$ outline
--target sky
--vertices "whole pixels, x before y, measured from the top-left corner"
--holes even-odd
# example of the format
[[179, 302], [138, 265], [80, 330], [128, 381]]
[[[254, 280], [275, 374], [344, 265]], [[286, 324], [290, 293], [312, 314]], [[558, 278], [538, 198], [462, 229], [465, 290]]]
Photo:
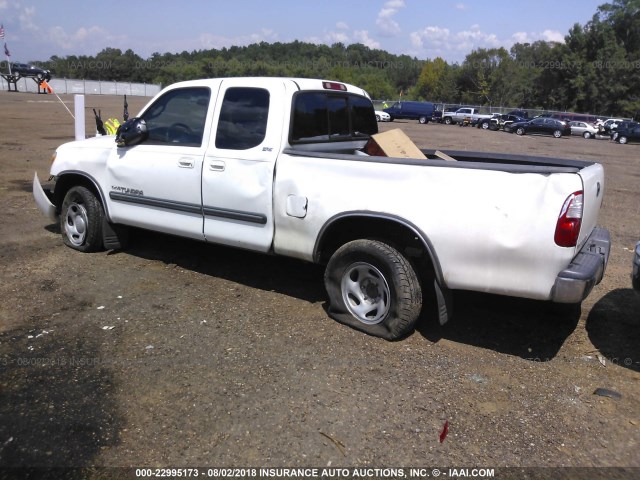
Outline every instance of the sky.
[[337, 42], [348, 44], [359, 43], [396, 54], [406, 54], [423, 60], [440, 56], [450, 63], [463, 61], [466, 55], [476, 48], [510, 47], [514, 44], [542, 40], [562, 42], [574, 23], [586, 24], [606, 0], [521, 0], [517, 1], [439, 0], [274, 0], [270, 2], [255, 0], [216, 1], [192, 0], [103, 0], [99, 2], [84, 0], [0, 0], [0, 23], [4, 26], [6, 43], [11, 55], [11, 61], [22, 62], [48, 60], [51, 56], [94, 55], [106, 47], [132, 50], [145, 59], [153, 53], [178, 52], [247, 45], [263, 41], [269, 43], [299, 41], [330, 45]]

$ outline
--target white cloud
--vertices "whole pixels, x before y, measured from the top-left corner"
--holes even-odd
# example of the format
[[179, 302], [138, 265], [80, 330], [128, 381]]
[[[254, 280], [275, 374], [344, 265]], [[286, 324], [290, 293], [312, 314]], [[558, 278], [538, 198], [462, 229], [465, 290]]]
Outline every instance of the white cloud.
[[335, 27], [341, 30], [348, 30], [349, 28], [348, 24], [347, 24], [344, 22], [337, 22]]
[[[70, 33], [58, 25], [49, 29], [44, 35], [48, 43], [58, 46], [64, 51], [75, 54], [90, 53], [97, 49], [101, 49], [108, 44], [114, 45], [118, 39], [124, 40], [124, 37], [114, 37], [109, 35], [107, 31], [102, 28], [97, 26], [81, 27], [74, 32]], [[78, 44], [82, 44], [83, 53], [78, 51]]]
[[[268, 42], [277, 42], [278, 34], [274, 31], [270, 29], [263, 29], [258, 32], [246, 35], [230, 37], [206, 33], [199, 36], [198, 39], [199, 48], [204, 49], [220, 49], [225, 47], [238, 46], [244, 46], [255, 43], [259, 43], [263, 41]], [[174, 46], [168, 51], [175, 51], [176, 47]]]
[[326, 43], [330, 44], [339, 43], [346, 43], [344, 44], [350, 43], [350, 37], [346, 33], [342, 32], [329, 31], [325, 35], [325, 42], [318, 42], [321, 43]]
[[380, 43], [370, 38], [367, 30], [354, 31], [353, 37], [357, 42], [362, 44], [372, 49], [380, 49], [381, 45]]
[[511, 46], [516, 43], [532, 43], [540, 40], [544, 41], [553, 42], [564, 43], [565, 37], [561, 32], [553, 30], [545, 30], [542, 32], [517, 32], [512, 35], [510, 39], [509, 46]]
[[465, 30], [453, 32], [446, 28], [435, 26], [428, 26], [418, 31], [410, 33], [411, 44], [416, 50], [416, 55], [425, 55], [429, 57], [440, 56], [458, 61], [462, 60], [465, 55], [478, 48], [497, 48], [502, 47], [509, 49], [516, 43], [532, 43], [538, 40], [564, 42], [564, 37], [559, 31], [547, 30], [540, 32], [517, 32], [506, 38], [501, 38], [494, 33], [483, 31], [480, 26], [476, 24]]
[[316, 44], [324, 44], [331, 45], [335, 43], [342, 43], [346, 45], [356, 43], [360, 43], [372, 49], [377, 49], [381, 48], [381, 44], [377, 41], [369, 36], [369, 32], [366, 30], [360, 30], [350, 31], [347, 25], [341, 22], [336, 26], [340, 28], [340, 31], [327, 31], [321, 37], [317, 36], [308, 37], [303, 40], [304, 41]]
[[548, 30], [544, 30], [546, 31], [543, 31], [541, 36], [543, 40], [547, 41], [563, 43], [565, 42], [565, 35], [558, 31]]
[[459, 3], [455, 5], [455, 9], [460, 11], [464, 11], [468, 10], [468, 6], [462, 3]]
[[401, 31], [399, 24], [392, 18], [397, 14], [400, 9], [405, 7], [405, 3], [404, 0], [388, 0], [379, 12], [376, 20], [376, 24], [384, 35], [389, 36], [397, 36]]

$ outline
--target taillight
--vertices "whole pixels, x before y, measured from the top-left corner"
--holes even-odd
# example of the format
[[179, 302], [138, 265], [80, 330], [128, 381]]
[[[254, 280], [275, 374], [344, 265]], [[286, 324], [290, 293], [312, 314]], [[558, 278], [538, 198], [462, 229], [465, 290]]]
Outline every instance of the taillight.
[[563, 247], [572, 247], [576, 246], [580, 232], [583, 210], [584, 196], [581, 190], [570, 195], [563, 204], [557, 223], [554, 239], [557, 245]]

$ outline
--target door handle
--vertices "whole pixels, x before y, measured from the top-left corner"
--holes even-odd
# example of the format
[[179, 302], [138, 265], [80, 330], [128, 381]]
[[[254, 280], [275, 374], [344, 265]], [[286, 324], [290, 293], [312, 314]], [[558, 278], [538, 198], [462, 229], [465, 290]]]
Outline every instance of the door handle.
[[194, 168], [194, 164], [193, 160], [187, 159], [180, 159], [178, 162], [179, 167], [182, 168]]
[[225, 162], [223, 161], [212, 161], [210, 165], [210, 170], [212, 171], [219, 172], [223, 172], [225, 169]]

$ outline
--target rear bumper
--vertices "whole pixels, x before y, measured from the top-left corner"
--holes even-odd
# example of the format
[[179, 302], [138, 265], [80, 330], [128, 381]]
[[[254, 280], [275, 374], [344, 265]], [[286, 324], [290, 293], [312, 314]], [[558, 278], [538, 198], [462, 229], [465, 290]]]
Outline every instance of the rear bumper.
[[579, 303], [588, 296], [594, 286], [602, 280], [607, 265], [611, 243], [609, 231], [603, 228], [595, 228], [590, 236], [568, 267], [558, 274], [552, 292], [552, 302], [573, 304]]
[[632, 284], [634, 289], [640, 291], [640, 243], [639, 241], [635, 248], [634, 258], [633, 262], [632, 279]]
[[57, 219], [56, 207], [52, 202], [40, 183], [37, 173], [35, 173], [33, 183], [33, 194], [36, 204], [38, 208], [46, 217], [55, 222]]

